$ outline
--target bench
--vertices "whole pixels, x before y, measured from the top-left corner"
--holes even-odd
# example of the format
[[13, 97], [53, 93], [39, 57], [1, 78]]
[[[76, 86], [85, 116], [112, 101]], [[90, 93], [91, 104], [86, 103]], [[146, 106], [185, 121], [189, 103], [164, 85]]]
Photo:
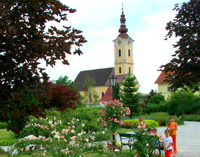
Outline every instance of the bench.
[[133, 146], [134, 145], [129, 144], [132, 143], [130, 142], [134, 140], [134, 135], [136, 134], [132, 133], [118, 133], [120, 138], [121, 143], [120, 150], [120, 154], [122, 150], [122, 149], [124, 146], [128, 146], [130, 150], [131, 153], [131, 150]]
[[152, 151], [157, 149], [159, 152], [159, 157], [161, 156], [161, 151], [164, 151], [163, 143], [161, 142], [160, 142], [159, 138], [154, 136], [150, 136], [150, 140], [152, 143], [151, 147], [152, 145], [151, 149], [152, 147]]

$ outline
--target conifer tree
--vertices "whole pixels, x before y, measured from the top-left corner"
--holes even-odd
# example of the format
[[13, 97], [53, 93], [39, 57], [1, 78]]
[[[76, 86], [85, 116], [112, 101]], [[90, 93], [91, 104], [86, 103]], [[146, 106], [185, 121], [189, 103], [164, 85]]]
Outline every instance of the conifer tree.
[[138, 90], [139, 90], [139, 86], [138, 82], [136, 78], [136, 76], [134, 76], [129, 73], [129, 74], [126, 75], [122, 84], [124, 86], [121, 88], [120, 97], [122, 102], [124, 103], [125, 107], [129, 107], [131, 111], [131, 116], [136, 116], [140, 115], [142, 110], [141, 109], [140, 105], [139, 104], [140, 96]]

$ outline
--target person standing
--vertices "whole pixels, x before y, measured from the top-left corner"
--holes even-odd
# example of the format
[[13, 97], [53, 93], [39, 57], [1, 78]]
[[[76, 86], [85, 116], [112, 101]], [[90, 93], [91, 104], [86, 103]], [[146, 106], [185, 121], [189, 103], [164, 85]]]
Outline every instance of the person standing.
[[171, 157], [172, 150], [173, 148], [172, 147], [173, 141], [171, 136], [169, 136], [169, 131], [167, 128], [164, 132], [165, 135], [162, 139], [165, 153], [165, 157]]
[[169, 125], [168, 123], [167, 128], [170, 132], [170, 136], [172, 137], [173, 143], [173, 147], [174, 153], [177, 153], [176, 139], [177, 135], [176, 130], [178, 129], [177, 126], [178, 126], [176, 122], [174, 122], [174, 117], [172, 116], [170, 116], [169, 121], [170, 119]]

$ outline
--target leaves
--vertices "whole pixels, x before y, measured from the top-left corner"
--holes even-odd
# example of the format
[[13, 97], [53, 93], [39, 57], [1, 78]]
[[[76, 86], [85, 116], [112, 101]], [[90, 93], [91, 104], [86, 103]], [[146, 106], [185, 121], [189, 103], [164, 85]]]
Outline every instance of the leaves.
[[[184, 87], [187, 86], [191, 87], [199, 83], [200, 81], [200, 25], [200, 0], [190, 0], [190, 2], [184, 3], [180, 6], [177, 3], [174, 8], [177, 12], [178, 12], [173, 20], [167, 23], [166, 30], [168, 30], [168, 32], [166, 36], [166, 40], [170, 38], [174, 35], [174, 36], [179, 38], [178, 42], [177, 42], [173, 45], [173, 47], [179, 49], [174, 52], [176, 53], [172, 55], [173, 57], [171, 61], [165, 65], [162, 65], [160, 70], [165, 71], [167, 77], [166, 79], [174, 89], [181, 87], [185, 89]], [[171, 74], [172, 72], [173, 74], [174, 78], [170, 78]]]
[[[49, 105], [44, 107], [41, 104], [46, 104], [49, 100], [48, 96], [49, 88], [47, 83], [49, 78], [48, 76], [40, 66], [41, 61], [46, 62], [46, 66], [50, 65], [50, 66], [54, 67], [56, 63], [56, 60], [61, 60], [65, 64], [69, 65], [66, 54], [71, 54], [71, 47], [74, 46], [79, 48], [82, 44], [86, 42], [85, 38], [81, 35], [81, 31], [78, 30], [69, 26], [63, 26], [62, 31], [52, 25], [48, 29], [46, 24], [52, 21], [60, 22], [63, 21], [67, 21], [67, 17], [68, 13], [74, 13], [76, 10], [69, 7], [56, 0], [47, 0], [43, 1], [37, 0], [32, 1], [16, 0], [4, 0], [0, 2], [0, 40], [1, 44], [0, 49], [0, 73], [1, 71], [0, 80], [0, 91], [1, 89], [0, 98], [1, 103], [0, 110], [0, 119], [4, 122], [8, 122], [10, 118], [8, 113], [9, 113], [15, 110], [19, 110], [18, 105], [25, 109], [24, 118], [31, 112], [26, 112], [30, 108], [27, 106], [23, 106], [13, 95], [19, 95], [28, 89], [34, 90], [37, 94], [37, 98], [39, 102], [41, 111]], [[37, 88], [41, 86], [41, 89]]]

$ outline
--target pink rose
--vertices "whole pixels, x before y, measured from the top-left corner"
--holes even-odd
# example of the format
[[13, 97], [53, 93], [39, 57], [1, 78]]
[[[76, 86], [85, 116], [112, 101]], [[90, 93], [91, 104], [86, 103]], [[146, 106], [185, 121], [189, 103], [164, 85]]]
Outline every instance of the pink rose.
[[144, 136], [146, 133], [143, 133]]
[[133, 143], [135, 142], [130, 142], [131, 145], [135, 144]]
[[123, 107], [123, 103], [121, 103], [122, 108]]
[[72, 127], [73, 128], [75, 128], [74, 124]]
[[149, 145], [147, 142], [146, 146], [148, 147]]
[[138, 126], [138, 129], [141, 129], [141, 126]]
[[64, 136], [59, 137], [63, 139], [64, 139]]
[[55, 127], [53, 126], [55, 125], [51, 124], [51, 128]]
[[105, 104], [104, 100], [103, 102], [102, 100], [102, 104]]

